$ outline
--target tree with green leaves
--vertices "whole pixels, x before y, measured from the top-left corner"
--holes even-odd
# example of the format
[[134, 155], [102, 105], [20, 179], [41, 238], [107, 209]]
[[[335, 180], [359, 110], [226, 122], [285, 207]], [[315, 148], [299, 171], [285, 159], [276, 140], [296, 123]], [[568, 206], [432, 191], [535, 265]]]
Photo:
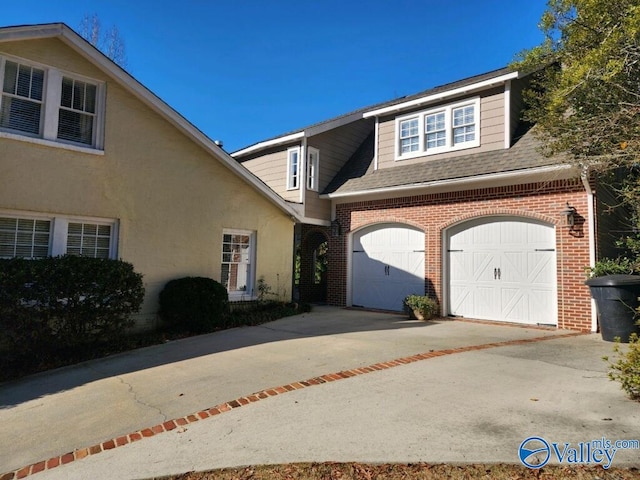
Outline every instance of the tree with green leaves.
[[103, 53], [122, 68], [126, 68], [127, 61], [124, 41], [120, 35], [118, 28], [114, 25], [109, 28], [104, 30], [97, 14], [84, 16], [80, 23], [79, 34], [86, 40]]
[[[617, 180], [621, 179], [620, 168], [624, 169], [623, 181], [615, 183], [620, 203], [631, 211], [628, 230], [638, 232], [640, 225], [640, 0], [549, 0], [539, 25], [546, 38], [541, 45], [522, 53], [514, 66], [518, 69], [533, 72], [531, 87], [524, 95], [528, 105], [524, 119], [536, 125], [535, 130], [546, 155], [564, 155], [573, 163], [598, 173], [601, 179], [606, 177], [603, 173], [618, 171]], [[620, 241], [640, 261], [640, 235], [630, 234]]]
[[537, 124], [538, 135], [543, 136], [549, 154], [567, 153], [580, 164], [612, 166], [636, 164], [640, 155], [640, 0], [549, 0], [540, 24], [546, 40], [540, 45], [522, 53], [516, 68], [538, 71], [528, 96], [529, 106], [525, 119]]

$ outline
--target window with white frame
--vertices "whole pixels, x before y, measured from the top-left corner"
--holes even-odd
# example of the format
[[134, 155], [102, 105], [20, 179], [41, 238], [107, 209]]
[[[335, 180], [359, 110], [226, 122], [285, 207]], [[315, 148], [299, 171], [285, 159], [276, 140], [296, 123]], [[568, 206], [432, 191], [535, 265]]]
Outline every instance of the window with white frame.
[[0, 57], [0, 84], [2, 88], [0, 99], [0, 132], [39, 138], [48, 141], [98, 149], [102, 149], [103, 136], [102, 132], [104, 104], [104, 87], [101, 83], [63, 72], [55, 68], [32, 64], [26, 61], [12, 58]]
[[41, 258], [49, 255], [51, 232], [51, 221], [43, 219], [22, 218], [4, 217], [0, 216], [0, 258], [12, 258], [16, 257], [31, 258]]
[[100, 258], [117, 258], [117, 221], [110, 220], [79, 219], [59, 216], [49, 217], [33, 217], [25, 215], [10, 215], [0, 213], [0, 258], [11, 258], [15, 257], [32, 258], [39, 258], [66, 254]]
[[227, 289], [230, 298], [251, 298], [253, 294], [253, 286], [255, 274], [254, 269], [255, 245], [255, 236], [254, 232], [241, 230], [224, 230], [223, 234], [221, 272], [221, 282]]
[[318, 191], [319, 179], [318, 177], [319, 173], [319, 150], [313, 147], [308, 147], [307, 160], [307, 190]]
[[294, 147], [287, 150], [288, 159], [287, 180], [287, 189], [292, 190], [299, 188], [299, 179], [300, 157], [300, 147]]
[[479, 146], [480, 114], [480, 98], [475, 98], [468, 101], [444, 106], [396, 118], [396, 133], [397, 151], [396, 159], [400, 160], [461, 149]]

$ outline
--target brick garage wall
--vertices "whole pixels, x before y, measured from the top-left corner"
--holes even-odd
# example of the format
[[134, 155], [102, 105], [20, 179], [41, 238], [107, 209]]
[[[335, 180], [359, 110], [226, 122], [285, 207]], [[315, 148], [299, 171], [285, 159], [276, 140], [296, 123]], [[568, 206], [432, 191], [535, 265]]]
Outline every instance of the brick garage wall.
[[[556, 242], [558, 297], [558, 328], [591, 331], [591, 304], [588, 288], [584, 285], [585, 267], [589, 265], [589, 243], [587, 222], [588, 199], [580, 179], [575, 179], [435, 194], [340, 204], [336, 205], [337, 218], [343, 228], [340, 237], [330, 237], [330, 264], [328, 282], [328, 303], [344, 307], [347, 303], [347, 251], [349, 234], [366, 226], [378, 223], [390, 222], [408, 224], [422, 229], [425, 233], [425, 276], [430, 294], [442, 301], [443, 285], [442, 272], [443, 231], [452, 225], [475, 218], [498, 215], [520, 216], [539, 220], [556, 226]], [[577, 209], [576, 225], [573, 231], [561, 225], [562, 220], [560, 212], [565, 209], [567, 202]]]

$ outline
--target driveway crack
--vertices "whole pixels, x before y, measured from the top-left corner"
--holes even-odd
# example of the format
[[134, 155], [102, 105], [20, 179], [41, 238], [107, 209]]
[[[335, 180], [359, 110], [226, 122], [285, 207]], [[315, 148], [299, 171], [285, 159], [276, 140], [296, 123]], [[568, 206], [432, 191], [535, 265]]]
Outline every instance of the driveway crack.
[[142, 406], [158, 412], [162, 418], [161, 424], [169, 420], [168, 416], [158, 407], [150, 404], [143, 401], [139, 398], [137, 393], [134, 389], [132, 384], [128, 382], [123, 378], [119, 376], [114, 377], [122, 384], [126, 386], [130, 395], [134, 399], [135, 403]]

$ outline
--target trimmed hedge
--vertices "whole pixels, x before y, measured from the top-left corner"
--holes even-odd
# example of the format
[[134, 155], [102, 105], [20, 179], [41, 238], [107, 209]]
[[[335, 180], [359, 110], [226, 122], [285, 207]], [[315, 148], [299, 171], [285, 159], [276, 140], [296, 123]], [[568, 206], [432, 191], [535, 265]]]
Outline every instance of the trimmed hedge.
[[159, 299], [160, 307], [159, 316], [173, 329], [195, 333], [201, 333], [208, 332], [225, 327], [225, 318], [228, 308], [228, 294], [224, 286], [211, 278], [201, 277], [185, 277], [169, 281], [160, 293]]
[[141, 274], [135, 272], [131, 264], [120, 260], [101, 259], [67, 255], [63, 256], [29, 260], [21, 258], [0, 259], [0, 350], [11, 347], [25, 353], [31, 351], [37, 354], [39, 349], [50, 350], [95, 343], [112, 341], [122, 335], [133, 323], [131, 315], [139, 310], [144, 297], [144, 290]]

